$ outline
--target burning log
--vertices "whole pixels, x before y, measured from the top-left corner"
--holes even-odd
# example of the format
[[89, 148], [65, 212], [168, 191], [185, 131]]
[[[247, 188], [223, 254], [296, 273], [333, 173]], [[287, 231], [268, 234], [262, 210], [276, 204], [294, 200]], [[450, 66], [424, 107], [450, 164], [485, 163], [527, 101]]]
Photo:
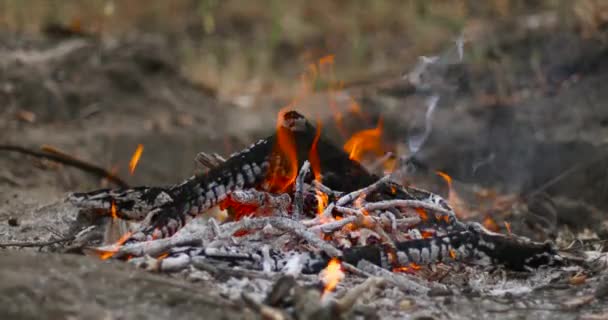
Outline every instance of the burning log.
[[[245, 269], [276, 273], [295, 268], [303, 273], [319, 273], [334, 258], [340, 258], [346, 265], [356, 265], [364, 260], [388, 271], [405, 266], [457, 261], [502, 265], [517, 270], [559, 262], [560, 257], [549, 243], [537, 243], [512, 235], [506, 236], [493, 233], [477, 224], [459, 222], [450, 206], [440, 197], [425, 191], [396, 184], [388, 176], [381, 178], [369, 173], [346, 153], [330, 143], [299, 113], [291, 111], [281, 113], [276, 133], [225, 160], [218, 156], [199, 155], [198, 160], [209, 170], [171, 187], [144, 187], [112, 191], [104, 190], [71, 195], [69, 200], [80, 207], [108, 211], [113, 203], [117, 210], [116, 217], [141, 221], [141, 225], [118, 247], [97, 248], [100, 252], [109, 251], [107, 256], [122, 257], [161, 256], [157, 258], [134, 258], [133, 261], [158, 271], [176, 271], [206, 260], [211, 265], [238, 266]], [[210, 232], [172, 235], [182, 228], [187, 221], [219, 204], [235, 211], [232, 221], [218, 226], [212, 218], [207, 222]], [[386, 276], [368, 268], [374, 274]]]

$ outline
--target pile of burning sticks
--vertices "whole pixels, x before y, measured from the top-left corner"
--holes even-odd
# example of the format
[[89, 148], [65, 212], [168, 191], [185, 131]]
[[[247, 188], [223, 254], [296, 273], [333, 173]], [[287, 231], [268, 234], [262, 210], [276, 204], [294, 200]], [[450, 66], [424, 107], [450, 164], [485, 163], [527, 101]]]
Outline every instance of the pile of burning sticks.
[[[316, 274], [337, 265], [353, 273], [381, 276], [396, 272], [416, 270], [419, 266], [440, 263], [448, 264], [456, 261], [480, 264], [495, 264], [518, 270], [559, 263], [561, 258], [550, 243], [536, 243], [519, 236], [492, 233], [478, 224], [459, 221], [450, 206], [439, 196], [426, 191], [400, 185], [392, 180], [391, 176], [379, 177], [369, 173], [361, 164], [326, 139], [306, 118], [294, 111], [280, 112], [275, 134], [226, 159], [216, 155], [199, 154], [198, 161], [207, 167], [206, 172], [171, 187], [142, 187], [71, 194], [69, 201], [82, 208], [133, 222], [134, 227], [115, 244], [94, 248], [104, 258], [127, 259], [145, 268], [166, 272], [172, 272], [199, 265], [228, 267], [243, 270], [297, 274]], [[222, 223], [213, 218], [203, 219], [184, 228], [190, 220], [218, 206], [230, 214]]]

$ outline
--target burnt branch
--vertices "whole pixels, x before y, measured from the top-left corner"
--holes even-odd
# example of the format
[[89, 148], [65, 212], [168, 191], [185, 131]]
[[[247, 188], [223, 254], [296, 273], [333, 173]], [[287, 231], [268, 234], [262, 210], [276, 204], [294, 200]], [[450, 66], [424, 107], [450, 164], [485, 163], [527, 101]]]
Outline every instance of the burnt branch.
[[104, 178], [120, 187], [125, 188], [129, 187], [127, 183], [119, 177], [100, 166], [90, 163], [49, 147], [44, 148], [43, 151], [38, 151], [24, 147], [15, 145], [0, 145], [0, 151], [16, 152], [38, 158], [50, 160], [59, 163], [79, 169], [92, 174], [100, 178]]

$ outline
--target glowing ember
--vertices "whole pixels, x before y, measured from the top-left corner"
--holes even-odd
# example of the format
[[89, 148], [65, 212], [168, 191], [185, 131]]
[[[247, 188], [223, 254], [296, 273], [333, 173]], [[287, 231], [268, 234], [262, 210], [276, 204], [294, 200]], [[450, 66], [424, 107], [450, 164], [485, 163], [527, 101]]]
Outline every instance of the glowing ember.
[[128, 232], [121, 236], [121, 237], [112, 247], [111, 249], [103, 251], [98, 251], [99, 255], [102, 260], [105, 260], [111, 258], [130, 237], [132, 233], [133, 232]]
[[423, 239], [425, 239], [432, 238], [434, 235], [434, 233], [430, 231], [425, 230], [421, 232], [421, 235]]
[[136, 149], [131, 158], [129, 165], [130, 174], [133, 175], [137, 166], [144, 148], [145, 147], [141, 144], [138, 144], [137, 148]]
[[401, 267], [394, 267], [392, 271], [395, 272], [401, 272], [406, 273], [411, 271], [408, 267], [404, 266], [399, 266]]
[[382, 139], [382, 120], [380, 119], [377, 124], [376, 128], [359, 131], [352, 136], [344, 145], [343, 149], [349, 154], [349, 158], [357, 161], [361, 161], [365, 155], [370, 154], [377, 156], [382, 156], [385, 152], [381, 139]]
[[325, 287], [323, 292], [323, 296], [332, 291], [336, 288], [338, 283], [343, 279], [345, 275], [342, 269], [340, 260], [337, 258], [332, 258], [329, 262], [326, 268], [322, 270], [320, 274], [321, 280], [324, 283]]
[[456, 259], [457, 255], [456, 257], [456, 253], [455, 250], [451, 249], [449, 250], [449, 254], [452, 259]]
[[230, 197], [229, 197], [222, 201], [218, 204], [220, 210], [225, 210], [230, 209], [230, 212], [233, 217], [235, 221], [237, 221], [244, 217], [253, 215], [258, 208], [257, 206], [248, 204], [244, 204], [234, 200]]
[[394, 272], [413, 273], [411, 272], [417, 271], [421, 269], [421, 266], [418, 265], [414, 263], [411, 263], [407, 266], [401, 266], [395, 267], [391, 270]]
[[116, 205], [114, 201], [112, 201], [111, 204], [111, 216], [113, 219], [117, 219], [118, 218], [117, 214], [117, 210]]
[[327, 206], [328, 202], [328, 195], [322, 192], [318, 191], [317, 192], [316, 196], [318, 207], [317, 205], [319, 215], [323, 213], [323, 212]]
[[486, 216], [483, 222], [483, 226], [487, 229], [494, 232], [498, 232], [500, 228], [499, 227], [497, 224], [491, 217], [487, 216]]
[[420, 217], [422, 221], [427, 221], [428, 219], [428, 215], [426, 211], [422, 208], [415, 208], [416, 211]]

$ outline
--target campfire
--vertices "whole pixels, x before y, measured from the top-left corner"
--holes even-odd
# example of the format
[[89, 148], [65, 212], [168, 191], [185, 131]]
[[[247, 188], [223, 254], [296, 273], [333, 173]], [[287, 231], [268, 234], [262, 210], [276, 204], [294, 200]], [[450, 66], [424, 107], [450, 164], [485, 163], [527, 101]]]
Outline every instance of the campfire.
[[[513, 234], [504, 235], [492, 232], [477, 223], [460, 221], [452, 207], [441, 197], [427, 191], [399, 184], [395, 177], [396, 171], [381, 177], [371, 173], [359, 162], [361, 153], [356, 150], [374, 150], [378, 127], [355, 135], [342, 150], [323, 136], [321, 130], [296, 111], [284, 110], [278, 114], [276, 133], [225, 159], [219, 155], [199, 154], [196, 159], [207, 168], [204, 172], [171, 187], [142, 187], [71, 194], [69, 201], [81, 208], [116, 219], [128, 221], [131, 227], [117, 242], [88, 249], [103, 259], [123, 259], [145, 269], [162, 272], [178, 272], [192, 267], [215, 271], [222, 270], [288, 275], [292, 279], [307, 275], [318, 275], [319, 301], [334, 300], [334, 307], [345, 301], [330, 299], [331, 293], [343, 278], [369, 278], [360, 291], [388, 282], [413, 292], [427, 292], [428, 288], [414, 281], [417, 271], [426, 266], [458, 264], [502, 265], [515, 271], [560, 263], [561, 259], [551, 244], [533, 242]], [[208, 216], [209, 212], [217, 209], [227, 212], [222, 222]], [[245, 299], [258, 308], [284, 307], [285, 301], [263, 306], [251, 299]], [[141, 153], [141, 146], [133, 156], [132, 171]], [[343, 296], [349, 301], [356, 298]]]

